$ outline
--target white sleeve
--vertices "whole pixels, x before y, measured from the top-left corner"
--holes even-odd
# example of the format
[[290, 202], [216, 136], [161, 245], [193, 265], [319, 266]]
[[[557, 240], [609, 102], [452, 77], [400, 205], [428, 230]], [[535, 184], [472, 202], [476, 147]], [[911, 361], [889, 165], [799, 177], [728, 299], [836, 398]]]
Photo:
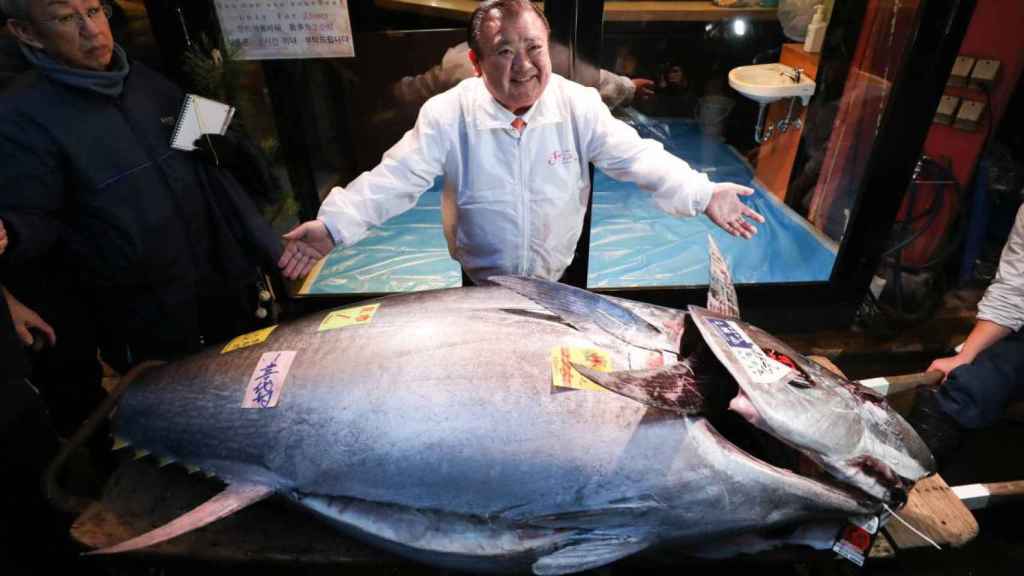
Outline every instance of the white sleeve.
[[977, 318], [991, 321], [1015, 331], [1020, 330], [1024, 324], [1024, 205], [1018, 211], [1014, 226], [1001, 254], [997, 275], [986, 291], [978, 306]]
[[618, 75], [604, 69], [600, 69], [599, 74], [599, 85], [598, 89], [602, 100], [610, 109], [629, 104], [634, 100], [636, 88], [631, 79], [627, 77]]
[[667, 152], [661, 144], [654, 140], [641, 138], [633, 128], [613, 117], [594, 89], [588, 88], [583, 96], [577, 99], [576, 106], [580, 107], [587, 140], [583, 144], [589, 159], [610, 176], [618, 180], [633, 182], [643, 189], [652, 193], [654, 201], [661, 210], [676, 216], [691, 216], [703, 212], [711, 198], [713, 185], [706, 175], [693, 169], [683, 160]]
[[385, 153], [379, 165], [355, 178], [346, 188], [334, 187], [322, 203], [317, 216], [326, 226], [336, 243], [351, 245], [365, 237], [368, 229], [404, 212], [413, 207], [422, 193], [431, 187], [438, 176], [442, 174], [448, 145], [444, 124], [436, 115], [443, 110], [435, 99], [424, 104], [414, 127], [405, 134], [402, 139]]

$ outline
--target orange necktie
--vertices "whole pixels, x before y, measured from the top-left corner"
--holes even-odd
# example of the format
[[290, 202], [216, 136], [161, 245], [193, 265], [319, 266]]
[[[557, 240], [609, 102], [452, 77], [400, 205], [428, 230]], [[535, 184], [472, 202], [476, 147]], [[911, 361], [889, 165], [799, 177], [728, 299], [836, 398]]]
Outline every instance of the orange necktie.
[[516, 117], [511, 123], [512, 127], [516, 129], [520, 134], [525, 129], [526, 123], [522, 118]]

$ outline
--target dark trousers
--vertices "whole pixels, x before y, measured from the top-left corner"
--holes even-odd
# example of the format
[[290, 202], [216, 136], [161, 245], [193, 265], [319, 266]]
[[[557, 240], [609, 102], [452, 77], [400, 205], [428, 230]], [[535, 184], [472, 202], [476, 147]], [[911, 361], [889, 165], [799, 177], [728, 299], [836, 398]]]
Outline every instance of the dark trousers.
[[941, 408], [965, 428], [980, 428], [994, 423], [1003, 415], [1008, 404], [1024, 398], [1024, 332], [1019, 331], [1008, 336], [982, 352], [972, 363], [963, 365], [951, 371], [945, 383], [939, 387], [937, 398]]

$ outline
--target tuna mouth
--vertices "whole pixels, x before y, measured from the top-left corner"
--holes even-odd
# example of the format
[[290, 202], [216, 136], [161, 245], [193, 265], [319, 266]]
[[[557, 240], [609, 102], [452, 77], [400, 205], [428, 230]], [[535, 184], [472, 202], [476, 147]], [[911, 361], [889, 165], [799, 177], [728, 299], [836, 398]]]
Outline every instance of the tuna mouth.
[[[839, 460], [788, 440], [786, 434], [776, 431], [762, 416], [735, 379], [710, 349], [688, 316], [678, 356], [687, 358], [694, 370], [705, 375], [702, 388], [706, 401], [704, 415], [721, 436], [749, 458], [819, 484], [840, 493], [869, 508], [879, 508], [882, 502], [894, 507], [901, 507], [906, 501], [908, 488], [914, 481], [900, 477], [890, 465], [866, 454]], [[796, 380], [787, 384], [798, 388], [813, 388], [818, 385], [797, 362], [780, 352], [768, 349], [775, 361], [798, 368]]]
[[717, 408], [708, 411], [706, 416], [721, 436], [743, 455], [755, 461], [768, 465], [835, 491], [867, 507], [878, 507], [881, 501], [897, 509], [907, 502], [907, 482], [897, 476], [887, 464], [869, 456], [861, 456], [844, 462], [841, 468], [845, 471], [849, 468], [851, 477], [864, 479], [863, 485], [876, 484], [884, 488], [885, 496], [870, 493], [864, 488], [840, 478], [802, 450], [787, 443], [763, 428], [757, 414], [749, 414], [747, 409], [733, 409], [735, 405], [749, 405], [749, 401], [743, 402], [744, 395], [732, 377], [719, 378], [723, 392], [716, 402]]

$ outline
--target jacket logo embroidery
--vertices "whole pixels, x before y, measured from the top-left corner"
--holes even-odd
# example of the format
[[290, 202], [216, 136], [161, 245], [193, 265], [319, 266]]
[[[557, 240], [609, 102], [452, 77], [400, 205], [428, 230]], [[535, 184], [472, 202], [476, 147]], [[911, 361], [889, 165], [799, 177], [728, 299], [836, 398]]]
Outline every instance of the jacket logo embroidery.
[[577, 157], [572, 150], [556, 150], [549, 155], [547, 162], [548, 166], [564, 165], [572, 163], [576, 161]]

